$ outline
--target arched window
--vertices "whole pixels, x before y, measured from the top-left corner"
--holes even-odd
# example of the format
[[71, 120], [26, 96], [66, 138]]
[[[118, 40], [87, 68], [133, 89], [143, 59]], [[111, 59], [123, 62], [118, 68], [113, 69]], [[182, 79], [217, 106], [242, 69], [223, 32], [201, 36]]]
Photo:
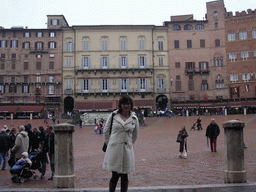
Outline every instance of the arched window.
[[184, 30], [193, 30], [193, 29], [192, 25], [188, 24], [184, 26]]
[[204, 25], [200, 24], [199, 24], [195, 26], [195, 29], [198, 30], [204, 30]]
[[181, 29], [180, 25], [173, 25], [172, 28], [172, 30], [176, 31], [181, 30]]
[[215, 25], [215, 29], [218, 29], [218, 23], [216, 21]]

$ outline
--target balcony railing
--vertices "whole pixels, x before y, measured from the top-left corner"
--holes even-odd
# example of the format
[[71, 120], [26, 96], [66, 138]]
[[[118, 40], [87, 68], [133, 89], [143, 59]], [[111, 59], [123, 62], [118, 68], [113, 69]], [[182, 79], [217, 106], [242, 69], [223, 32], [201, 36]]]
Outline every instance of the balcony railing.
[[149, 71], [149, 72], [153, 73], [153, 65], [147, 65], [147, 67], [138, 67], [138, 65], [130, 65], [129, 67], [119, 68], [114, 67], [116, 68], [86, 68], [76, 67], [75, 69], [75, 73], [81, 72], [83, 74], [84, 72], [93, 73], [101, 72], [101, 73], [105, 71], [107, 72], [111, 72], [115, 73], [118, 72], [122, 73], [123, 72], [128, 72], [126, 73], [130, 72], [134, 73], [135, 72], [139, 72], [143, 71], [147, 72]]
[[198, 73], [202, 74], [209, 73], [210, 72], [210, 68], [185, 68], [185, 74], [193, 74]]
[[133, 94], [131, 93], [144, 94], [149, 94], [153, 93], [153, 88], [148, 88], [144, 90], [140, 90], [136, 88], [132, 88], [134, 89], [124, 90], [120, 91], [119, 89], [111, 89], [107, 91], [101, 91], [98, 89], [92, 89], [89, 91], [84, 91], [78, 90], [74, 93], [77, 94], [116, 94], [129, 93]]

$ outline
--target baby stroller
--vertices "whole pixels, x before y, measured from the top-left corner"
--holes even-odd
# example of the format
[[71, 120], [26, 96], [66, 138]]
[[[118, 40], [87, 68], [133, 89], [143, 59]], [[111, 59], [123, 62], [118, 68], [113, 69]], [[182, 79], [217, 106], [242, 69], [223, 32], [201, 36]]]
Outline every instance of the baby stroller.
[[192, 127], [191, 126], [190, 130], [195, 130], [195, 127], [196, 123], [194, 123]]
[[[25, 179], [28, 179], [32, 177], [33, 176], [35, 180], [39, 180], [39, 177], [34, 170], [33, 172], [32, 169], [36, 169], [40, 168], [36, 166], [38, 166], [36, 155], [37, 157], [38, 151], [37, 154], [31, 155], [28, 157], [30, 158], [32, 162], [32, 166], [30, 166], [27, 162], [22, 159], [21, 159], [15, 163], [15, 164], [10, 170], [11, 175], [12, 173], [12, 181], [16, 183], [18, 182], [23, 183], [24, 183]], [[40, 161], [39, 162], [40, 164]]]

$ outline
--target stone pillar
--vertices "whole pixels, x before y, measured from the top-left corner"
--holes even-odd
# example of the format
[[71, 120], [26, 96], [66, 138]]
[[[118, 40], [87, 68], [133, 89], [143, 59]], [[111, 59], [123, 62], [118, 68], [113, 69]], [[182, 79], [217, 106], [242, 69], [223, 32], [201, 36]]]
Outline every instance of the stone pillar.
[[14, 117], [13, 118], [13, 114], [12, 112], [10, 118], [12, 121]]
[[188, 118], [189, 114], [189, 110], [186, 110], [186, 115]]
[[245, 107], [244, 109], [244, 115], [248, 114], [247, 113], [247, 109]]
[[227, 116], [227, 109], [225, 109], [225, 116]]
[[74, 166], [73, 145], [73, 133], [75, 129], [75, 126], [70, 124], [64, 123], [66, 124], [59, 124], [55, 126], [54, 125], [55, 139], [55, 174], [53, 178], [53, 186], [56, 188], [75, 188], [75, 181]]
[[225, 166], [226, 170], [224, 170], [224, 182], [227, 183], [246, 183], [246, 172], [244, 169], [244, 157], [243, 136], [243, 129], [245, 125], [243, 122], [236, 120], [232, 120], [223, 123], [225, 142]]
[[30, 120], [34, 119], [33, 118], [33, 114], [31, 112], [30, 114]]

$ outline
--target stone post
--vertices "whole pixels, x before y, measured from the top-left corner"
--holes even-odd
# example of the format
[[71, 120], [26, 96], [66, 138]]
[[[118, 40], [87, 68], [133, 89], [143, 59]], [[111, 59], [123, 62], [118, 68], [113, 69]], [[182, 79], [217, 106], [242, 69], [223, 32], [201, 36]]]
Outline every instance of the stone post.
[[189, 114], [189, 110], [186, 110], [186, 115], [188, 118]]
[[246, 172], [244, 169], [244, 158], [243, 137], [243, 129], [245, 125], [243, 122], [236, 120], [232, 120], [223, 123], [225, 142], [225, 166], [226, 170], [224, 170], [224, 182], [227, 183], [246, 183]]
[[55, 126], [54, 125], [55, 139], [55, 174], [53, 178], [53, 184], [54, 188], [75, 188], [75, 181], [74, 166], [73, 145], [73, 133], [75, 129], [75, 125], [68, 124], [64, 123], [66, 124], [59, 124]]

